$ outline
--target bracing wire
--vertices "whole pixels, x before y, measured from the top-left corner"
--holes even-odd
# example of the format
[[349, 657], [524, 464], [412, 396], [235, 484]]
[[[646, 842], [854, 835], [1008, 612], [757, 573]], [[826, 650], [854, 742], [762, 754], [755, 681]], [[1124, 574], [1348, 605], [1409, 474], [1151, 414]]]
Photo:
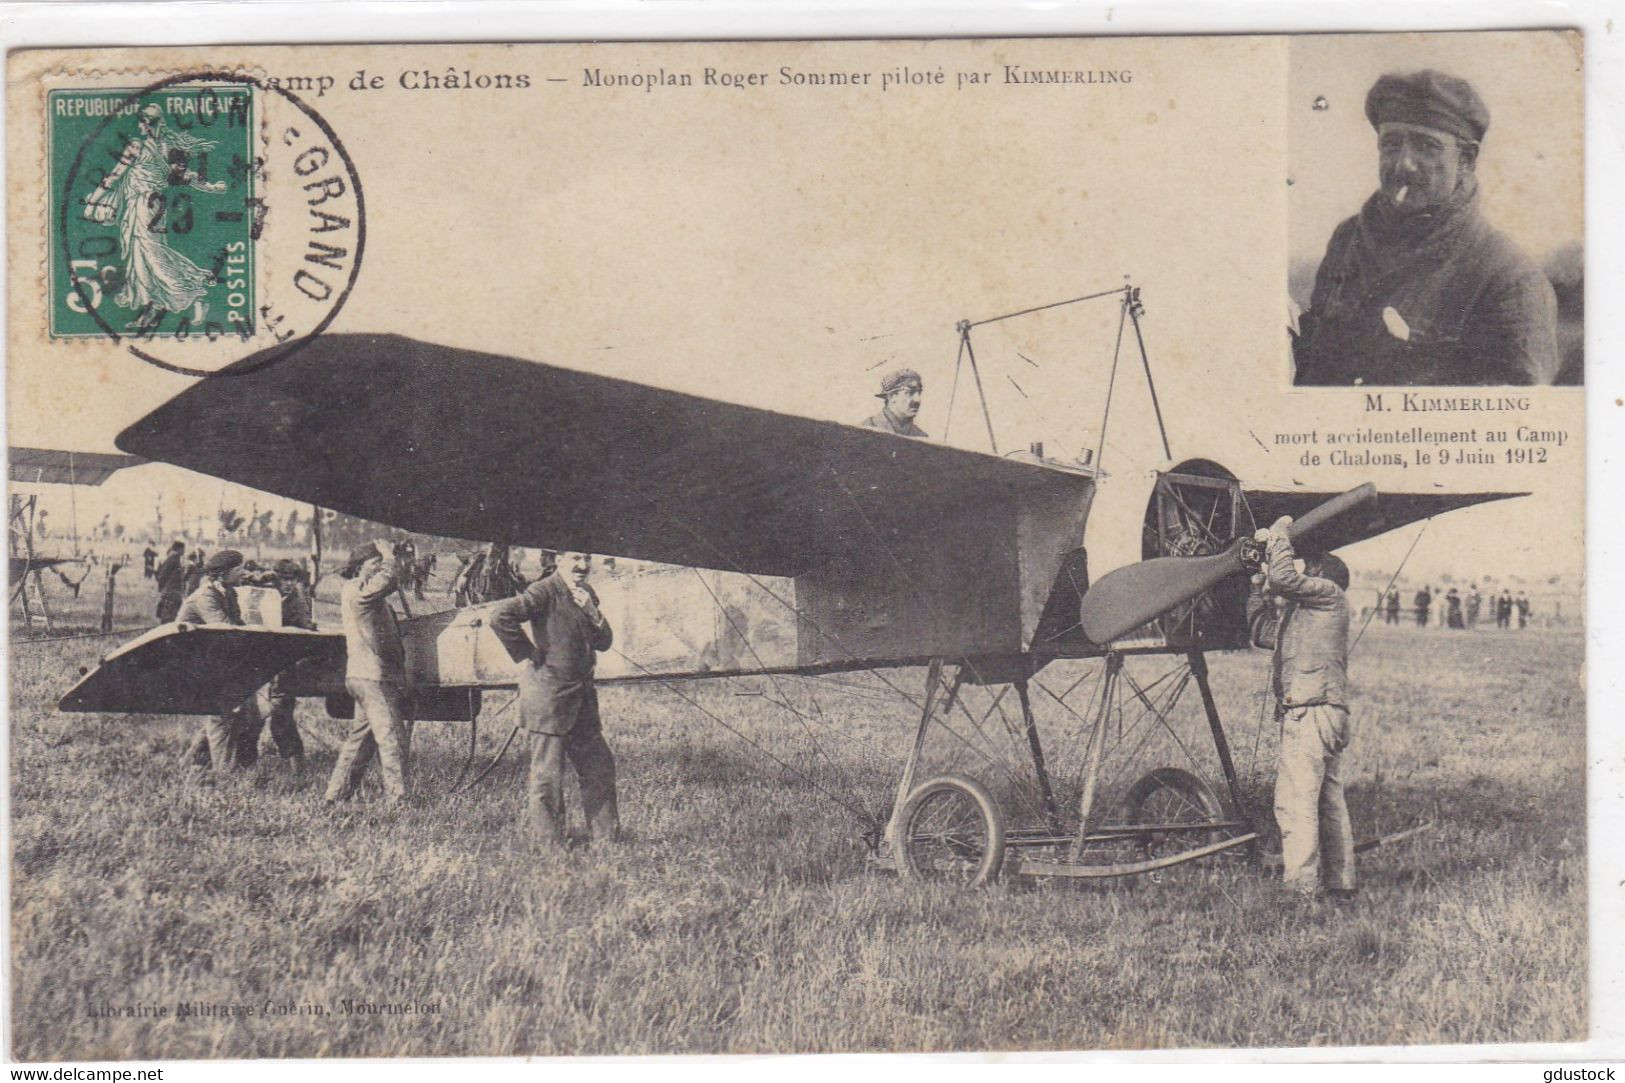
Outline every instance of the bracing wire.
[[953, 409], [956, 401], [958, 384], [963, 363], [966, 339], [963, 334], [960, 339], [948, 405], [947, 419], [944, 424], [943, 441], [947, 443], [953, 419]]
[[[854, 793], [857, 789], [845, 772], [835, 761], [810, 728], [806, 716], [789, 704], [789, 698], [775, 674], [768, 672], [767, 676], [786, 708], [795, 716], [814, 747], [832, 767], [844, 785], [850, 786]], [[740, 637], [753, 658], [766, 671], [768, 667], [745, 632], [739, 626], [732, 613], [724, 606], [699, 569], [695, 567], [692, 571], [736, 635]]]
[[747, 744], [764, 757], [803, 781], [813, 789], [837, 805], [852, 813], [869, 828], [878, 826], [867, 809], [848, 800], [820, 785], [815, 778], [779, 757], [690, 696], [685, 695], [674, 680], [660, 676], [617, 648], [611, 647], [616, 654], [657, 683], [662, 685], [684, 702]]
[[1395, 583], [1426, 530], [1431, 520], [1426, 520], [1408, 548], [1380, 595], [1378, 604], [1371, 609], [1349, 648], [1350, 654], [1357, 647], [1366, 630]]

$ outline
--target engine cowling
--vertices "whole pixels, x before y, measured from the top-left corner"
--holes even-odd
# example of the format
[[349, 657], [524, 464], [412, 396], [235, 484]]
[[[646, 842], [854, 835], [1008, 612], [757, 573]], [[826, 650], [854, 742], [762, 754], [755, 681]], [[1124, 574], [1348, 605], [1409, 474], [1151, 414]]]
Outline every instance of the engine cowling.
[[[1142, 532], [1142, 558], [1206, 556], [1224, 550], [1235, 537], [1250, 535], [1255, 528], [1245, 502], [1240, 481], [1223, 465], [1208, 459], [1190, 459], [1159, 473], [1147, 503]], [[1148, 630], [1173, 646], [1226, 649], [1246, 647], [1246, 601], [1248, 584], [1245, 578], [1231, 578], [1159, 618]]]

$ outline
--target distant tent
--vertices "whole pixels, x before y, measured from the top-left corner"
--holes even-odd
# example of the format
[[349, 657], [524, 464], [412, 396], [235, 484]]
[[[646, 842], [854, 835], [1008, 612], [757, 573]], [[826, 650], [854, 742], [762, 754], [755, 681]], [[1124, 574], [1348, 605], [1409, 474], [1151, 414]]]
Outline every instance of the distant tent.
[[120, 469], [143, 464], [149, 460], [128, 454], [80, 452], [18, 447], [10, 447], [8, 453], [10, 482], [19, 483], [42, 483], [99, 486]]

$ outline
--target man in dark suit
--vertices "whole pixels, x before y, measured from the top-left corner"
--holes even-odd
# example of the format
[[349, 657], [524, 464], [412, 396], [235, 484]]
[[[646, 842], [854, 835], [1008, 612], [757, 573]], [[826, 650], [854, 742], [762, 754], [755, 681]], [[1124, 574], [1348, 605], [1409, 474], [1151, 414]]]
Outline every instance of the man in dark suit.
[[1415, 610], [1417, 627], [1428, 627], [1429, 617], [1433, 596], [1428, 587], [1425, 585], [1414, 594], [1413, 603]]
[[[597, 595], [588, 584], [593, 559], [586, 553], [561, 554], [555, 572], [529, 585], [521, 594], [501, 602], [490, 612], [489, 625], [516, 663], [522, 721], [532, 737], [528, 796], [530, 812], [540, 844], [551, 849], [565, 842], [564, 769], [567, 758], [576, 771], [589, 832], [594, 841], [610, 841], [619, 836], [615, 760], [603, 736], [594, 680], [596, 654], [610, 647], [614, 633], [599, 608]], [[528, 638], [523, 628], [527, 621], [532, 631]]]
[[156, 612], [159, 623], [168, 623], [174, 621], [186, 595], [185, 582], [186, 569], [183, 565], [185, 546], [182, 541], [174, 541], [165, 558], [157, 567], [154, 576], [159, 596]]

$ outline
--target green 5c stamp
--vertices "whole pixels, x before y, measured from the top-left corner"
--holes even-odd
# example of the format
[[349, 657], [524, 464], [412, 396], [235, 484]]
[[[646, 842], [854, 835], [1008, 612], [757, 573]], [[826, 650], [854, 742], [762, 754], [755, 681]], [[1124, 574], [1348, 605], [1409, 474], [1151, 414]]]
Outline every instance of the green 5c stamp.
[[[66, 243], [52, 246], [50, 329], [53, 338], [104, 336], [108, 326], [138, 338], [252, 338], [255, 318], [255, 251], [263, 205], [255, 193], [259, 170], [255, 155], [253, 88], [244, 84], [178, 84], [144, 92], [132, 89], [54, 90], [48, 96], [49, 156], [55, 212], [64, 219], [51, 225]], [[71, 176], [74, 190], [56, 192]]]

